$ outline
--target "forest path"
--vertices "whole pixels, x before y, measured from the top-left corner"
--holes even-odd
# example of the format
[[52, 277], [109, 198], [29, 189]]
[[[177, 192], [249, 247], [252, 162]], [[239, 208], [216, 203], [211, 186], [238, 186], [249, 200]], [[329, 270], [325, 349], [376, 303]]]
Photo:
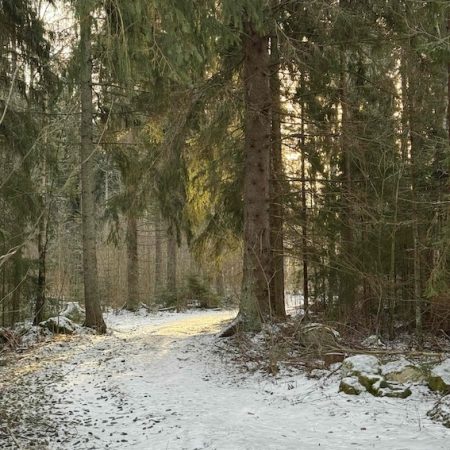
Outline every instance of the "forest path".
[[450, 431], [429, 421], [425, 415], [434, 400], [419, 389], [408, 400], [380, 399], [369, 396], [349, 397], [337, 392], [338, 380], [332, 377], [320, 380], [307, 379], [304, 375], [285, 373], [274, 379], [257, 373], [252, 375], [238, 372], [228, 357], [224, 358], [214, 334], [233, 313], [220, 311], [144, 316], [128, 314], [109, 315], [106, 319], [112, 334], [105, 336], [87, 335], [61, 339], [34, 349], [15, 364], [0, 371], [0, 440], [0, 448], [77, 449], [211, 449], [229, 450], [338, 449], [449, 449]]

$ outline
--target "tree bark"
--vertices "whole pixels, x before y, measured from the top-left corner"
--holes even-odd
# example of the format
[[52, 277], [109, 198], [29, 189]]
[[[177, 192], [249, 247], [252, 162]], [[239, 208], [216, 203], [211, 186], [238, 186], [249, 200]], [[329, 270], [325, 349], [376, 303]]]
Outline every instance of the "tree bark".
[[153, 288], [155, 298], [160, 294], [162, 286], [162, 251], [161, 228], [161, 216], [159, 211], [155, 215], [154, 234], [155, 244], [154, 267], [154, 286]]
[[44, 320], [43, 316], [46, 298], [46, 264], [47, 242], [47, 222], [46, 213], [43, 212], [39, 222], [38, 243], [38, 272], [37, 289], [35, 307], [35, 312], [33, 320], [33, 325], [37, 325]]
[[423, 342], [423, 325], [422, 321], [423, 305], [421, 277], [422, 265], [421, 242], [419, 230], [417, 173], [419, 165], [418, 159], [423, 145], [421, 131], [420, 119], [419, 119], [421, 99], [417, 97], [417, 93], [420, 92], [416, 85], [419, 73], [410, 72], [412, 68], [408, 62], [407, 57], [403, 57], [401, 63], [402, 89], [405, 89], [402, 93], [405, 102], [402, 113], [405, 117], [405, 124], [408, 131], [409, 145], [410, 151], [409, 158], [411, 181], [410, 180], [411, 202], [412, 237], [413, 251], [413, 292], [415, 311], [415, 316], [416, 336], [420, 346]]
[[284, 293], [284, 246], [283, 223], [283, 186], [282, 182], [283, 176], [282, 147], [281, 124], [281, 84], [279, 76], [280, 66], [280, 60], [277, 37], [275, 35], [271, 37], [271, 56], [270, 61], [271, 69], [270, 80], [271, 102], [271, 137], [272, 141], [271, 150], [271, 172], [270, 195], [270, 224], [271, 252], [273, 268], [273, 275], [271, 279], [271, 306], [274, 316], [279, 319], [285, 319], [286, 315]]
[[[450, 61], [448, 61], [447, 66], [447, 124], [448, 138], [450, 144]], [[447, 31], [449, 38], [450, 36], [450, 14], [449, 12], [447, 19]], [[448, 171], [449, 167], [447, 167]]]
[[138, 235], [137, 220], [132, 211], [129, 210], [127, 220], [127, 287], [127, 299], [126, 310], [135, 311], [139, 308], [139, 279], [138, 256]]
[[81, 142], [80, 150], [81, 162], [82, 217], [83, 263], [85, 304], [86, 316], [84, 325], [94, 329], [99, 333], [106, 332], [106, 326], [102, 316], [99, 299], [96, 246], [96, 223], [94, 163], [93, 127], [92, 78], [91, 31], [91, 16], [89, 12], [85, 12], [80, 19], [80, 49], [81, 61], [80, 76], [81, 112], [81, 124], [80, 128]]
[[[307, 237], [308, 215], [307, 208], [306, 185], [306, 137], [305, 108], [305, 104], [302, 100], [301, 111], [301, 173], [302, 183], [301, 192], [302, 214], [302, 245], [303, 267], [303, 304], [305, 317], [308, 317], [309, 313], [309, 297], [308, 252]], [[302, 72], [301, 79], [301, 87], [303, 91], [305, 82], [304, 75]]]
[[352, 209], [353, 195], [352, 188], [352, 154], [350, 128], [350, 107], [348, 97], [348, 93], [347, 56], [344, 49], [341, 63], [340, 100], [342, 114], [341, 123], [341, 151], [343, 184], [342, 219], [341, 245], [342, 249], [342, 258], [344, 265], [340, 278], [340, 289], [339, 294], [340, 312], [343, 319], [347, 318], [355, 302], [355, 289], [356, 285], [353, 265], [354, 259], [353, 237], [354, 227]]
[[259, 329], [262, 321], [271, 320], [272, 312], [270, 294], [270, 281], [272, 277], [270, 239], [270, 191], [271, 121], [270, 112], [271, 98], [269, 80], [270, 74], [268, 48], [268, 38], [259, 34], [254, 28], [250, 22], [245, 25], [245, 34], [243, 38], [244, 58], [245, 120], [244, 207], [244, 227], [243, 244], [244, 248], [242, 289], [241, 296], [240, 311], [245, 329]]
[[177, 292], [176, 276], [177, 272], [177, 244], [176, 239], [172, 232], [169, 232], [167, 238], [167, 267], [166, 276], [167, 274], [166, 283], [166, 288], [168, 292], [172, 295], [176, 296]]

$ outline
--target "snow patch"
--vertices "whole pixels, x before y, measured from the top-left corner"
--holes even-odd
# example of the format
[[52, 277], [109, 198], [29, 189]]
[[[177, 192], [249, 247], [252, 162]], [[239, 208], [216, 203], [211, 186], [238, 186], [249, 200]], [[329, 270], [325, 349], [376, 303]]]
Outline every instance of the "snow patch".
[[362, 354], [360, 355], [356, 355], [345, 359], [342, 364], [342, 375], [345, 377], [355, 374], [375, 375], [380, 374], [381, 370], [379, 360], [375, 356]]

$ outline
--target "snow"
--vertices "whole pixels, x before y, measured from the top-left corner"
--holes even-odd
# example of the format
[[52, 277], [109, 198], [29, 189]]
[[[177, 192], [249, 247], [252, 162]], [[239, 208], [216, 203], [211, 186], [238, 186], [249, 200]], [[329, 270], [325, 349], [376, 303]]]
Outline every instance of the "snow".
[[440, 364], [434, 367], [431, 372], [431, 376], [433, 377], [437, 377], [441, 378], [443, 382], [447, 385], [450, 385], [450, 358], [445, 360]]
[[[18, 448], [17, 441], [26, 449], [31, 442], [39, 449], [187, 449], [231, 450], [328, 449], [449, 449], [450, 430], [426, 417], [437, 397], [422, 386], [414, 387], [413, 394], [406, 400], [378, 398], [366, 393], [354, 397], [338, 392], [340, 377], [336, 374], [316, 380], [309, 378], [302, 372], [283, 369], [275, 378], [257, 371], [252, 374], [238, 370], [229, 353], [223, 351], [228, 341], [216, 339], [215, 334], [234, 313], [225, 311], [197, 311], [188, 313], [147, 315], [126, 313], [106, 315], [111, 334], [104, 336], [87, 335], [61, 336], [57, 340], [28, 352], [14, 366], [0, 367], [0, 397], [3, 403], [0, 418], [0, 448]], [[374, 366], [371, 362], [358, 358], [357, 362], [367, 370]]]
[[62, 316], [54, 316], [56, 317], [51, 317], [45, 321], [41, 322], [39, 326], [45, 327], [52, 330], [56, 330], [58, 329], [63, 330], [68, 333], [73, 333], [80, 329], [80, 326], [75, 323], [66, 317]]
[[65, 305], [64, 310], [58, 315], [62, 316], [69, 317], [73, 315], [84, 315], [84, 309], [80, 306], [78, 302], [67, 302]]
[[381, 367], [381, 374], [386, 375], [394, 373], [399, 373], [403, 371], [409, 367], [414, 367], [414, 364], [402, 357], [401, 359], [388, 362]]
[[28, 325], [24, 332], [24, 333], [21, 337], [21, 346], [24, 348], [28, 348], [34, 345], [43, 340], [48, 339], [53, 335], [48, 329], [38, 326]]
[[362, 345], [366, 347], [385, 347], [385, 345], [378, 336], [374, 335], [371, 335], [362, 341]]
[[433, 409], [429, 411], [428, 416], [434, 420], [442, 422], [445, 426], [450, 427], [450, 395], [446, 395], [441, 399], [437, 402]]
[[302, 294], [296, 293], [292, 293], [286, 292], [285, 294], [285, 298], [286, 312], [289, 314], [296, 315], [300, 315], [304, 313], [303, 307], [304, 303], [304, 298]]
[[356, 377], [346, 377], [342, 379], [342, 383], [344, 383], [348, 386], [353, 388], [356, 392], [361, 392], [365, 391], [365, 388], [359, 381]]
[[342, 367], [343, 376], [347, 376], [356, 373], [371, 375], [380, 373], [380, 364], [378, 359], [374, 356], [370, 355], [361, 354], [344, 359]]

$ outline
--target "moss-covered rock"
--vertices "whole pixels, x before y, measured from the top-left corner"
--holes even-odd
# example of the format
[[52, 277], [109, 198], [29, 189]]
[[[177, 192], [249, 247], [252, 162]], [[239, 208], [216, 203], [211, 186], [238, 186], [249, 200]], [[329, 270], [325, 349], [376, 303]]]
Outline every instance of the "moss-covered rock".
[[443, 362], [431, 369], [430, 374], [428, 380], [428, 384], [431, 390], [445, 393], [450, 392], [450, 359], [443, 360]]
[[85, 315], [85, 310], [76, 302], [67, 302], [63, 310], [59, 315], [67, 318], [74, 322], [78, 323], [82, 323], [84, 321]]
[[381, 369], [382, 374], [388, 382], [405, 383], [415, 383], [422, 382], [426, 380], [426, 376], [424, 370], [420, 367], [402, 357], [401, 359], [389, 362], [383, 365]]
[[[369, 355], [355, 355], [344, 360], [341, 369], [343, 377], [339, 390], [353, 395], [357, 395], [365, 390], [371, 394], [378, 397], [406, 398], [411, 394], [411, 390], [400, 383], [391, 383], [386, 380], [382, 373], [382, 368], [379, 360], [375, 356]], [[358, 389], [354, 389], [356, 385]]]
[[343, 379], [342, 378], [339, 388], [339, 392], [342, 392], [349, 395], [358, 395], [365, 391], [365, 390], [364, 386], [360, 384], [358, 378], [356, 377], [347, 377]]
[[404, 399], [408, 397], [412, 394], [411, 389], [400, 384], [396, 385], [397, 384], [386, 383], [386, 387], [379, 389], [377, 396], [383, 397], [396, 398]]
[[427, 414], [431, 419], [442, 423], [445, 427], [450, 428], [450, 394], [441, 398], [435, 405]]
[[40, 323], [40, 326], [49, 330], [54, 333], [61, 334], [73, 334], [79, 327], [79, 326], [66, 317], [60, 316], [52, 317], [43, 322]]
[[331, 327], [317, 323], [311, 323], [300, 328], [297, 334], [297, 338], [302, 346], [309, 348], [312, 348], [320, 354], [324, 351], [328, 351], [335, 348], [339, 337], [339, 333]]

